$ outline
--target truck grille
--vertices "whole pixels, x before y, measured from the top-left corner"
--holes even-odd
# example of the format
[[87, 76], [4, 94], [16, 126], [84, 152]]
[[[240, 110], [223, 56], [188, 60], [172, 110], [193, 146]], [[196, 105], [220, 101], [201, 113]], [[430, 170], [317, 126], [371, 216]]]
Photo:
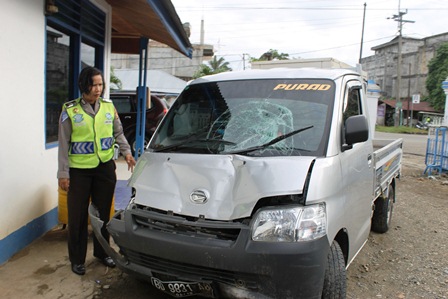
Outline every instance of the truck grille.
[[137, 208], [133, 210], [133, 221], [141, 228], [154, 230], [166, 233], [178, 234], [198, 238], [211, 238], [219, 240], [232, 241], [236, 241], [241, 231], [248, 228], [249, 219], [238, 221], [214, 221], [191, 217], [169, 214], [163, 211], [142, 209]]

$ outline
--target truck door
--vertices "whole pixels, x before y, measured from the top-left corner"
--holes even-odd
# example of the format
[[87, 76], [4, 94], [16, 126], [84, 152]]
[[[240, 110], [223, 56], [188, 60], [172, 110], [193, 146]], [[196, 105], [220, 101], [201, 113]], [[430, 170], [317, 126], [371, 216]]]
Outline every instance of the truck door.
[[372, 207], [372, 185], [373, 179], [372, 142], [370, 138], [367, 141], [355, 144], [351, 149], [343, 150], [342, 146], [345, 142], [344, 129], [345, 120], [349, 117], [355, 115], [364, 115], [368, 118], [368, 113], [364, 106], [365, 100], [361, 82], [354, 80], [347, 83], [344, 95], [344, 101], [342, 115], [342, 135], [341, 153], [340, 157], [344, 190], [344, 196], [346, 200], [345, 216], [348, 222], [347, 229], [349, 234], [350, 252], [350, 257], [358, 251], [368, 237], [370, 230]]

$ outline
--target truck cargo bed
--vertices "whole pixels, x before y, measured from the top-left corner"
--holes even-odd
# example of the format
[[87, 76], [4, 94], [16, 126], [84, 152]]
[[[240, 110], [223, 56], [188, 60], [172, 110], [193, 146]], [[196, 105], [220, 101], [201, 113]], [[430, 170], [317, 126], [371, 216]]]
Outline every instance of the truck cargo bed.
[[375, 178], [374, 193], [376, 199], [379, 196], [384, 193], [390, 183], [395, 177], [399, 177], [401, 172], [402, 149], [403, 141], [401, 138], [392, 140], [388, 139], [377, 139], [373, 140], [373, 148], [374, 146], [373, 158], [375, 170]]

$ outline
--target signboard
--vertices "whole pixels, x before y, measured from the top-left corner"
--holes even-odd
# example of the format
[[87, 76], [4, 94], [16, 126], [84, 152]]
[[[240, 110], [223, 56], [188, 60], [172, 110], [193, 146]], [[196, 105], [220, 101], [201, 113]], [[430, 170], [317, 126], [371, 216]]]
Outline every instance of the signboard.
[[412, 103], [415, 104], [419, 104], [420, 102], [420, 94], [415, 94], [413, 95], [412, 96]]

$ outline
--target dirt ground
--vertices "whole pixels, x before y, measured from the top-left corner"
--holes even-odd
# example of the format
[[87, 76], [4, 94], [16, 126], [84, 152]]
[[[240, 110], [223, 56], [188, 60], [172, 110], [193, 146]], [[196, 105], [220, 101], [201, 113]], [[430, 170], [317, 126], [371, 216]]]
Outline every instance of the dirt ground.
[[393, 212], [391, 229], [385, 234], [372, 233], [368, 242], [348, 269], [348, 287], [347, 298], [448, 298], [448, 177], [444, 175], [431, 177], [421, 176], [424, 169], [424, 157], [404, 154], [401, 180], [397, 182], [396, 195], [396, 201]]

